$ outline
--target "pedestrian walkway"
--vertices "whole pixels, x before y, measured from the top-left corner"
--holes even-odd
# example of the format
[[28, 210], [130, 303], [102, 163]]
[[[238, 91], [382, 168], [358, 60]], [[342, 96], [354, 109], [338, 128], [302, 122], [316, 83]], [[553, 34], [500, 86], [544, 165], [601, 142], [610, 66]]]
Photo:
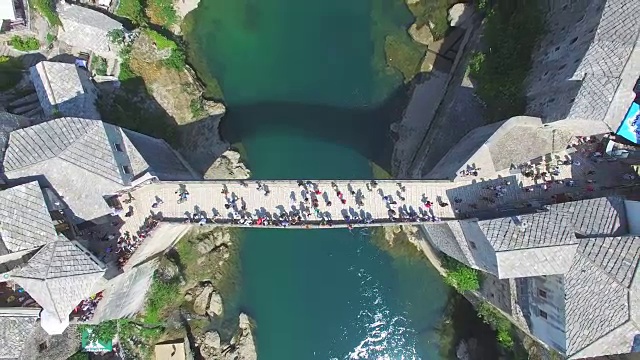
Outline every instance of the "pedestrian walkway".
[[282, 180], [260, 181], [217, 180], [180, 183], [176, 182], [159, 182], [147, 185], [131, 192], [133, 199], [126, 205], [125, 230], [135, 235], [144, 223], [151, 217], [162, 222], [179, 223], [189, 223], [206, 226], [261, 227], [294, 228], [381, 226], [399, 223], [420, 224], [458, 219], [498, 217], [511, 212], [533, 211], [547, 204], [598, 196], [611, 192], [606, 183], [598, 182], [598, 188], [586, 181], [572, 179], [572, 166], [560, 168], [554, 177], [543, 180], [526, 177], [521, 174], [506, 175], [495, 179], [471, 178], [465, 181], [395, 180], [310, 180]]

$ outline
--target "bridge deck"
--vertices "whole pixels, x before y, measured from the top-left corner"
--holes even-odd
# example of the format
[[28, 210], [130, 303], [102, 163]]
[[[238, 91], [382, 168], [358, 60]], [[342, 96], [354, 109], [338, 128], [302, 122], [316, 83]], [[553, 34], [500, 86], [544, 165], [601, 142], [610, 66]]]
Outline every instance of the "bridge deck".
[[[520, 175], [512, 175], [498, 179], [459, 181], [455, 182], [419, 180], [379, 180], [375, 188], [368, 190], [369, 180], [334, 181], [347, 203], [342, 205], [330, 180], [312, 181], [313, 185], [307, 188], [320, 189], [320, 195], [309, 194], [310, 203], [304, 203], [303, 190], [296, 181], [286, 180], [259, 181], [246, 180], [247, 187], [237, 180], [216, 180], [184, 183], [189, 195], [187, 200], [180, 202], [177, 192], [180, 187], [179, 182], [163, 182], [147, 185], [133, 192], [134, 199], [130, 204], [134, 214], [126, 219], [125, 229], [135, 233], [146, 217], [160, 214], [166, 221], [185, 222], [197, 212], [206, 216], [208, 225], [231, 223], [233, 208], [225, 209], [230, 199], [236, 198], [236, 208], [241, 212], [243, 205], [252, 216], [254, 223], [258, 216], [276, 217], [283, 211], [289, 213], [296, 210], [310, 208], [311, 217], [302, 212], [303, 225], [317, 226], [322, 218], [332, 219], [334, 227], [346, 227], [345, 215], [349, 216], [349, 223], [356, 226], [368, 224], [353, 224], [357, 218], [369, 218], [373, 225], [390, 223], [388, 209], [394, 209], [397, 217], [400, 207], [409, 212], [414, 211], [420, 215], [419, 222], [460, 218], [495, 216], [497, 211], [504, 212], [524, 207], [533, 202], [549, 203], [553, 194], [572, 193], [576, 197], [595, 196], [598, 192], [585, 192], [586, 183], [574, 188], [561, 184], [554, 184], [546, 187]], [[320, 217], [316, 215], [311, 202], [312, 198], [317, 198]], [[163, 201], [155, 209], [151, 206], [157, 201], [156, 197]], [[360, 199], [363, 194], [362, 206], [356, 205], [356, 198]], [[428, 210], [424, 204], [428, 200], [433, 204]], [[265, 186], [263, 190], [256, 189], [259, 182]], [[389, 196], [392, 204], [386, 202], [382, 196]], [[228, 191], [226, 196], [222, 193], [225, 186]], [[406, 189], [401, 191], [398, 181]], [[264, 189], [269, 189], [269, 194], [265, 196]], [[327, 206], [326, 200], [331, 201], [331, 206]], [[232, 226], [248, 226], [236, 223]], [[351, 194], [351, 189], [356, 192], [356, 196]], [[497, 191], [495, 186], [503, 188]], [[568, 178], [560, 175], [559, 179]], [[212, 221], [216, 214], [216, 222]], [[447, 206], [440, 205], [447, 202]]]

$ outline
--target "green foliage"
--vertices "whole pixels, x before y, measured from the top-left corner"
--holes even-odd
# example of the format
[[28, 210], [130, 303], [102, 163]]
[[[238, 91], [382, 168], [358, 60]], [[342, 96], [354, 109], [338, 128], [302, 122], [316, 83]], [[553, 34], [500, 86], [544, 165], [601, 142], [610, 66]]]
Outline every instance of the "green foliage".
[[487, 51], [481, 54], [477, 53], [472, 56], [470, 67], [472, 79], [476, 81], [476, 90], [479, 97], [486, 103], [487, 115], [490, 121], [500, 121], [516, 115], [520, 115], [524, 113], [526, 105], [525, 90], [525, 80], [532, 66], [531, 55], [543, 30], [543, 20], [537, 1], [515, 0], [498, 0], [495, 6], [487, 12], [486, 25], [484, 35]]
[[96, 74], [99, 75], [103, 76], [107, 74], [107, 60], [97, 55], [93, 55], [91, 61], [91, 65]]
[[16, 58], [11, 57], [7, 56], [0, 56], [0, 91], [4, 91], [10, 89], [19, 83], [22, 76], [23, 66], [21, 62]]
[[96, 325], [79, 325], [79, 331], [82, 331], [86, 329], [89, 330], [89, 335], [88, 337], [90, 341], [103, 341], [105, 342], [113, 339], [118, 331], [118, 320], [108, 320], [110, 321], [105, 321]]
[[55, 0], [32, 0], [31, 3], [33, 7], [38, 13], [44, 17], [51, 26], [62, 26], [61, 22], [55, 8]]
[[478, 10], [483, 12], [489, 9], [489, 7], [488, 0], [476, 0], [476, 6]]
[[478, 316], [483, 319], [483, 321], [497, 331], [497, 340], [500, 345], [508, 349], [513, 347], [514, 343], [511, 333], [512, 323], [493, 306], [487, 302], [481, 302], [477, 308]]
[[120, 51], [120, 58], [121, 58], [119, 74], [118, 75], [118, 79], [123, 82], [138, 77], [133, 71], [130, 66], [130, 62], [131, 46], [124, 46]]
[[79, 351], [70, 356], [67, 360], [89, 360], [89, 354], [85, 352]]
[[148, 10], [150, 11], [153, 22], [163, 26], [167, 28], [174, 24], [178, 21], [178, 16], [174, 6], [173, 0], [148, 0]]
[[192, 115], [194, 119], [198, 119], [202, 118], [207, 115], [201, 98], [195, 98], [191, 100], [190, 104], [190, 108]]
[[125, 35], [124, 30], [120, 29], [111, 29], [107, 34], [107, 36], [110, 42], [117, 45], [124, 45], [124, 39]]
[[420, 0], [415, 3], [407, 5], [416, 19], [417, 28], [428, 25], [435, 40], [443, 39], [449, 27], [448, 16], [448, 10], [450, 6], [457, 2], [452, 0]]
[[145, 32], [151, 39], [155, 45], [157, 49], [161, 50], [166, 49], [173, 49], [177, 48], [177, 44], [172, 40], [157, 32], [153, 30], [147, 29], [146, 28]]
[[47, 33], [46, 38], [47, 43], [50, 44], [54, 42], [57, 38], [56, 35], [49, 33]]
[[475, 51], [471, 55], [471, 57], [469, 61], [469, 71], [471, 76], [473, 77], [477, 77], [480, 73], [481, 72], [484, 65], [485, 59], [486, 58], [484, 53]]
[[146, 23], [147, 19], [144, 13], [143, 4], [141, 0], [121, 0], [116, 11], [117, 15], [125, 17], [129, 19], [136, 25], [141, 25]]
[[147, 300], [144, 318], [144, 322], [150, 324], [156, 324], [160, 322], [162, 313], [164, 310], [181, 299], [179, 288], [177, 281], [166, 282], [156, 276], [154, 278], [151, 287], [147, 296]]
[[168, 58], [163, 60], [163, 65], [176, 70], [181, 71], [185, 69], [186, 63], [186, 58], [185, 54], [181, 49], [176, 47], [171, 50], [171, 54]]
[[11, 38], [9, 42], [10, 46], [20, 51], [34, 51], [40, 49], [40, 42], [34, 37], [21, 37], [16, 35]]
[[386, 60], [388, 65], [394, 68], [402, 73], [405, 82], [410, 82], [419, 71], [420, 66], [424, 53], [419, 46], [412, 41], [406, 33], [405, 34], [393, 35], [389, 35], [385, 38], [384, 51]]
[[450, 257], [445, 257], [443, 261], [443, 265], [447, 271], [447, 274], [445, 278], [445, 282], [456, 289], [458, 291], [462, 293], [466, 291], [475, 291], [479, 289], [480, 285], [480, 279], [478, 271], [467, 266]]

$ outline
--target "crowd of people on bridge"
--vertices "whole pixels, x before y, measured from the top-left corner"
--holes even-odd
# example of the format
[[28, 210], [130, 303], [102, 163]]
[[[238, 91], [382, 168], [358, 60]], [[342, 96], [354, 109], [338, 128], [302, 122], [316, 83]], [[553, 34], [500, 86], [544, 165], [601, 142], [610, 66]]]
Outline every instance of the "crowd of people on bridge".
[[[309, 227], [313, 226], [328, 227], [336, 225], [345, 225], [349, 228], [377, 223], [403, 222], [407, 223], [436, 222], [441, 220], [434, 214], [432, 207], [433, 203], [423, 195], [423, 206], [416, 210], [412, 206], [405, 204], [406, 187], [401, 183], [397, 183], [398, 189], [395, 196], [384, 193], [375, 180], [368, 182], [363, 189], [355, 189], [350, 183], [342, 190], [335, 182], [331, 182], [331, 190], [321, 189], [317, 183], [299, 180], [297, 184], [299, 188], [299, 196], [292, 190], [290, 197], [290, 208], [286, 209], [283, 205], [278, 205], [274, 211], [270, 212], [264, 208], [256, 209], [253, 213], [247, 209], [247, 204], [243, 197], [239, 197], [234, 193], [230, 193], [225, 184], [220, 192], [224, 199], [224, 210], [212, 209], [212, 214], [208, 215], [196, 206], [193, 212], [185, 212], [184, 222], [195, 223], [202, 225], [209, 223], [226, 223], [247, 226], [262, 226], [283, 227], [296, 226]], [[379, 197], [386, 205], [388, 218], [383, 220], [374, 218], [366, 207], [365, 201], [366, 197]], [[176, 192], [178, 196], [177, 202], [181, 203], [187, 200], [189, 193], [186, 186], [181, 184]], [[272, 193], [266, 185], [257, 180], [255, 189], [267, 197]], [[332, 206], [342, 206], [341, 219], [334, 219], [329, 211]], [[245, 181], [239, 181], [244, 188], [250, 185]], [[440, 206], [447, 207], [447, 203], [439, 202]]]

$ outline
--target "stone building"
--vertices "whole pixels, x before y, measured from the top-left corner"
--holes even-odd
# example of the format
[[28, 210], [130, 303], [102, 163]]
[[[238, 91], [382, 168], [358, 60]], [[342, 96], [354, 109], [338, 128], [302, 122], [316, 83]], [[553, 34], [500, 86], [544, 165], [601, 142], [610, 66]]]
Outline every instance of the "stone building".
[[430, 242], [441, 251], [467, 265], [493, 275], [496, 279], [505, 279], [514, 289], [506, 289], [514, 297], [502, 303], [487, 299], [514, 317], [521, 317], [532, 334], [559, 352], [573, 359], [631, 352], [640, 334], [636, 317], [638, 310], [637, 294], [640, 284], [638, 273], [640, 258], [640, 202], [628, 200], [618, 197], [599, 198], [551, 205], [544, 211], [529, 214], [480, 220], [476, 219], [424, 226]]
[[71, 116], [92, 119], [101, 119], [95, 104], [97, 100], [97, 91], [90, 79], [88, 71], [73, 64], [44, 61], [30, 68], [30, 75], [45, 119], [63, 116]]
[[121, 23], [102, 13], [82, 6], [73, 5], [63, 2], [59, 4], [57, 9], [62, 25], [58, 34], [59, 40], [71, 47], [71, 53], [76, 53], [81, 52], [92, 53], [108, 59], [116, 57], [119, 50], [118, 46], [109, 41], [108, 32], [115, 30], [125, 31]]
[[567, 119], [578, 119], [604, 123], [610, 128], [615, 131], [634, 96], [633, 87], [640, 74], [640, 48], [639, 44], [640, 22], [637, 15], [640, 11], [640, 2], [632, 0], [559, 0], [546, 2], [546, 31], [534, 56], [533, 67], [530, 73], [527, 94], [528, 105], [527, 114], [539, 117], [546, 123]]
[[[68, 117], [63, 117], [39, 124], [16, 130], [11, 133], [2, 163], [2, 169], [7, 182], [12, 185], [28, 181], [37, 180], [41, 187], [50, 189], [63, 203], [75, 223], [95, 220], [113, 213], [113, 208], [105, 200], [121, 191], [155, 179], [166, 180], [197, 180], [197, 176], [173, 149], [164, 141], [96, 120]], [[88, 182], [92, 185], [90, 192], [84, 187]]]

